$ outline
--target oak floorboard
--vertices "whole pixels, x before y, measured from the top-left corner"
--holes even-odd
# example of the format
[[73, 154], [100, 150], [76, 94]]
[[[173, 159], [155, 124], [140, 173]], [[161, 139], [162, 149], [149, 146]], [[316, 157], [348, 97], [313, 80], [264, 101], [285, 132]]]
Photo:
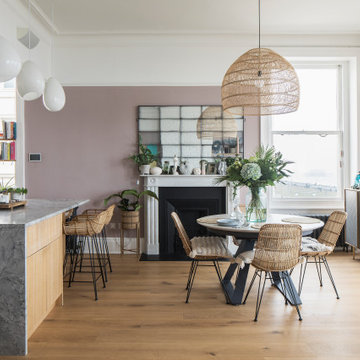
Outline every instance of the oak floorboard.
[[[64, 306], [55, 308], [30, 338], [28, 359], [41, 360], [80, 359], [203, 360], [215, 359], [226, 360], [300, 360], [304, 359], [329, 360], [335, 359], [350, 360], [359, 359], [358, 336], [360, 329], [359, 299], [360, 295], [360, 262], [352, 260], [352, 254], [339, 252], [328, 258], [341, 298], [337, 300], [329, 280], [324, 275], [324, 286], [320, 289], [315, 268], [309, 265], [302, 295], [303, 304], [301, 308], [303, 321], [299, 323], [294, 307], [285, 304], [279, 292], [270, 286], [266, 287], [258, 323], [253, 322], [256, 298], [256, 288], [252, 291], [246, 305], [234, 306], [226, 305], [214, 269], [210, 267], [199, 268], [189, 304], [185, 304], [185, 285], [190, 262], [138, 262], [135, 255], [112, 255], [114, 273], [109, 274], [109, 281], [105, 289], [99, 287], [99, 300], [94, 302], [91, 284], [74, 283], [70, 289], [64, 284]], [[298, 268], [292, 277], [297, 285]], [[24, 359], [24, 357], [0, 357], [2, 359]], [[221, 266], [224, 271], [228, 265], [224, 262]]]

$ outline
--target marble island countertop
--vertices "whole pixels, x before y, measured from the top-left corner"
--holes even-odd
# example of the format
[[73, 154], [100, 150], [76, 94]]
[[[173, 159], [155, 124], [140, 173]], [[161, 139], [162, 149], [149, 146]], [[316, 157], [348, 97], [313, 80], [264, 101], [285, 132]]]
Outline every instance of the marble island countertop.
[[16, 224], [28, 226], [44, 220], [51, 217], [62, 213], [79, 206], [83, 205], [90, 200], [54, 200], [32, 199], [28, 199], [27, 204], [23, 207], [14, 208], [13, 210], [0, 209], [0, 225], [16, 225]]

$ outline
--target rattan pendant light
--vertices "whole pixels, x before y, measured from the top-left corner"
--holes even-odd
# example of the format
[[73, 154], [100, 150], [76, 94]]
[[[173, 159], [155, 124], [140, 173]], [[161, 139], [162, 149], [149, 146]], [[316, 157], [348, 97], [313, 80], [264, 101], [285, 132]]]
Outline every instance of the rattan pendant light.
[[251, 49], [239, 57], [230, 67], [225, 74], [222, 85], [222, 105], [224, 111], [235, 115], [256, 116], [281, 114], [293, 112], [298, 110], [300, 90], [298, 78], [294, 68], [287, 60], [272, 50], [265, 48], [261, 48], [260, 37], [260, 0], [258, 0], [259, 36], [259, 44], [258, 48]]

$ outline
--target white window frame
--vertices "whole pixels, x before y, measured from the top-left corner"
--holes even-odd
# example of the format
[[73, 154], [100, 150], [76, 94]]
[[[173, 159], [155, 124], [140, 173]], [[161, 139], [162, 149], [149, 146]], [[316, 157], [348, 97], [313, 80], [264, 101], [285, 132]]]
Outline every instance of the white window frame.
[[273, 134], [332, 134], [340, 135], [338, 152], [339, 156], [340, 166], [339, 177], [338, 181], [339, 185], [339, 197], [328, 199], [314, 199], [310, 198], [302, 199], [296, 199], [292, 198], [284, 199], [274, 198], [270, 188], [268, 192], [269, 209], [277, 211], [283, 209], [302, 210], [306, 209], [310, 210], [335, 209], [343, 209], [344, 205], [343, 190], [344, 186], [349, 186], [349, 170], [350, 164], [349, 153], [349, 113], [348, 109], [349, 99], [349, 74], [349, 63], [346, 61], [312, 61], [291, 61], [295, 69], [306, 68], [311, 69], [337, 67], [338, 71], [339, 86], [338, 93], [338, 111], [339, 131], [272, 131], [272, 120], [271, 116], [262, 117], [261, 122], [261, 142], [266, 145], [273, 145]]

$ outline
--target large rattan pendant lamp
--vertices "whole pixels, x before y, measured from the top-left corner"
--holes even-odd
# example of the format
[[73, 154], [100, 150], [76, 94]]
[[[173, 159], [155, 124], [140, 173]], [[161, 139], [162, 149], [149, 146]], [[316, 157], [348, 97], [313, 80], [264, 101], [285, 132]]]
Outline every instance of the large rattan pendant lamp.
[[253, 116], [282, 114], [297, 111], [299, 104], [299, 99], [300, 91], [298, 77], [292, 65], [280, 55], [269, 49], [265, 48], [261, 48], [260, 37], [260, 0], [258, 0], [259, 38], [259, 43], [258, 48], [251, 49], [239, 57], [230, 67], [225, 74], [222, 85], [222, 104], [224, 111], [236, 115]]

